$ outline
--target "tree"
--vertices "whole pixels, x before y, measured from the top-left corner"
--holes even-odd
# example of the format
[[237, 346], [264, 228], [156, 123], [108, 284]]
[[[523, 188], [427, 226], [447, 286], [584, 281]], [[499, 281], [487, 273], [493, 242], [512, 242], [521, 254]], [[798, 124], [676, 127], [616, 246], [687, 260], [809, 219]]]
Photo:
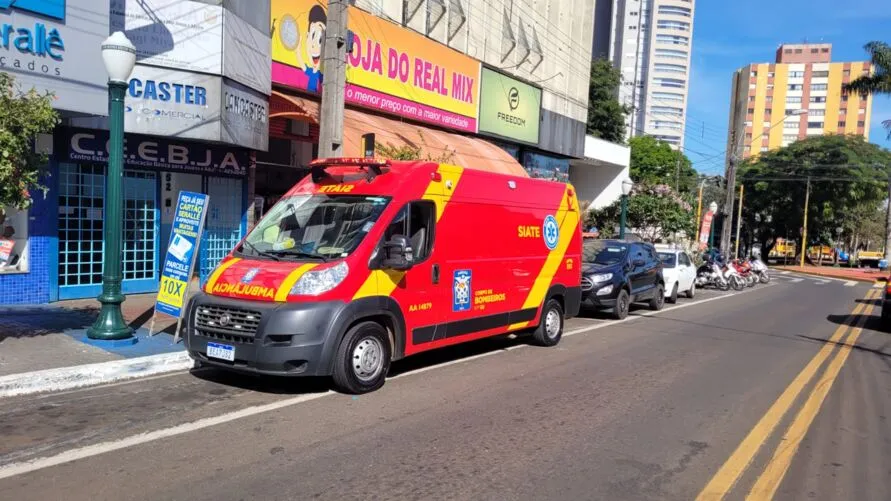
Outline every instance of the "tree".
[[648, 185], [665, 184], [673, 187], [677, 186], [679, 193], [692, 193], [697, 187], [698, 174], [692, 166], [692, 162], [681, 152], [673, 149], [667, 142], [658, 140], [650, 136], [641, 136], [629, 139], [629, 144], [631, 148], [630, 169], [631, 178], [637, 183]]
[[417, 160], [428, 161], [438, 163], [454, 163], [456, 154], [454, 149], [450, 149], [447, 145], [440, 154], [434, 155], [429, 152], [433, 149], [427, 142], [420, 128], [417, 132], [419, 139], [419, 144], [407, 142], [402, 145], [394, 145], [389, 142], [385, 144], [379, 143], [375, 144], [375, 150], [376, 154], [385, 159], [404, 161]]
[[23, 93], [16, 85], [13, 76], [7, 73], [0, 73], [0, 214], [5, 206], [10, 206], [20, 209], [26, 209], [32, 204], [31, 191], [41, 190], [45, 193], [47, 188], [40, 183], [46, 167], [47, 155], [36, 153], [33, 143], [38, 134], [51, 133], [58, 121], [58, 117], [52, 106], [53, 96], [48, 93], [40, 93], [33, 89]]
[[745, 185], [744, 224], [756, 230], [766, 252], [777, 237], [795, 239], [802, 250], [801, 237], [807, 180], [811, 178], [808, 225], [808, 244], [834, 242], [835, 227], [842, 226], [856, 208], [862, 205], [878, 206], [884, 198], [888, 182], [888, 168], [891, 164], [891, 152], [867, 142], [860, 136], [827, 135], [807, 138], [780, 149], [765, 153], [741, 163], [739, 181]]
[[625, 117], [629, 111], [625, 106], [619, 103], [617, 93], [621, 80], [621, 74], [607, 59], [599, 59], [592, 62], [590, 72], [589, 95], [587, 126], [587, 133], [604, 140], [616, 143], [623, 143], [626, 131]]
[[[627, 228], [632, 229], [645, 240], [655, 242], [666, 239], [670, 235], [685, 235], [691, 238], [695, 235], [696, 224], [695, 219], [695, 211], [690, 202], [677, 194], [668, 185], [658, 185], [650, 186], [636, 185], [628, 197]], [[613, 204], [598, 210], [590, 211], [586, 218], [586, 226], [596, 226], [604, 238], [615, 237], [620, 219], [621, 199]]]
[[[848, 92], [855, 92], [863, 94], [886, 94], [891, 95], [891, 46], [886, 43], [878, 41], [874, 41], [866, 44], [864, 48], [870, 55], [871, 63], [875, 69], [872, 75], [864, 75], [852, 81], [844, 86], [844, 90]], [[883, 125], [889, 131], [888, 136], [891, 140], [891, 119], [883, 121]]]

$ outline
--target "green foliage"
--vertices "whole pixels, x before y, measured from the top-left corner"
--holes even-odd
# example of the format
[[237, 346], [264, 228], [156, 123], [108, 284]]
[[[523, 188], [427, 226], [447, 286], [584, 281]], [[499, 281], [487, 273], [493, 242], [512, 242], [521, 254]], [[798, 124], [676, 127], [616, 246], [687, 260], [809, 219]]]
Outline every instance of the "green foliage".
[[[891, 45], [884, 42], [874, 41], [866, 44], [864, 48], [870, 55], [871, 62], [874, 67], [874, 71], [872, 75], [864, 75], [856, 79], [845, 85], [845, 90], [849, 92], [858, 92], [862, 94], [887, 94], [891, 95]], [[888, 136], [891, 140], [891, 119], [883, 121], [883, 124], [889, 132]]]
[[[689, 200], [676, 194], [668, 185], [655, 185], [653, 186], [635, 186], [628, 199], [627, 220], [627, 229], [634, 232], [646, 240], [654, 242], [667, 239], [671, 235], [692, 237], [696, 231], [695, 210]], [[616, 237], [620, 218], [621, 200], [607, 207], [589, 212], [586, 217], [586, 226], [596, 226], [600, 231], [603, 238]]]
[[674, 187], [677, 175], [679, 182], [679, 193], [690, 193], [696, 188], [698, 175], [691, 162], [682, 152], [672, 149], [669, 143], [658, 140], [650, 136], [642, 136], [630, 139], [629, 144], [631, 148], [630, 171], [631, 178], [637, 183], [648, 185], [665, 184]]
[[33, 142], [38, 134], [51, 133], [58, 122], [58, 117], [52, 106], [53, 95], [39, 93], [33, 89], [27, 92], [20, 91], [15, 84], [14, 78], [10, 74], [0, 72], [0, 212], [3, 206], [10, 206], [20, 209], [27, 209], [32, 203], [30, 192], [34, 190], [41, 190], [45, 193], [47, 188], [39, 183], [46, 166], [47, 157], [34, 151]]
[[394, 145], [388, 142], [387, 144], [376, 143], [375, 148], [376, 154], [385, 159], [405, 161], [418, 160], [449, 164], [454, 163], [456, 152], [447, 146], [437, 155], [433, 155], [429, 152], [432, 148], [427, 143], [421, 130], [418, 130], [419, 142], [418, 144], [408, 142], [402, 145]]
[[621, 80], [621, 74], [607, 59], [599, 59], [592, 62], [590, 73], [589, 96], [587, 127], [587, 133], [610, 142], [619, 143], [624, 142], [625, 130], [625, 117], [630, 110], [618, 102], [617, 93]]
[[800, 231], [803, 221], [807, 179], [812, 178], [808, 220], [809, 244], [834, 242], [835, 227], [850, 225], [858, 207], [877, 207], [885, 199], [891, 162], [891, 152], [867, 142], [860, 136], [827, 135], [808, 138], [748, 160], [739, 166], [739, 179], [745, 186], [744, 214], [745, 224], [751, 228], [756, 228], [762, 242], [772, 244], [777, 237], [796, 239], [800, 245]]

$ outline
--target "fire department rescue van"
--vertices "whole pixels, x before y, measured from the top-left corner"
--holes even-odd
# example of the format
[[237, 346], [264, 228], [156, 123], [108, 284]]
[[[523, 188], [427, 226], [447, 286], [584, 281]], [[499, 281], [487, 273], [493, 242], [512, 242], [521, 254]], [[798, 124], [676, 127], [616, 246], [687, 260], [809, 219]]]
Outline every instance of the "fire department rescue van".
[[287, 376], [332, 376], [337, 390], [350, 393], [370, 392], [382, 386], [391, 362], [416, 353], [500, 334], [529, 332], [537, 345], [554, 346], [562, 337], [564, 319], [577, 315], [580, 307], [581, 231], [578, 199], [571, 185], [426, 162], [391, 162], [369, 159], [329, 159], [313, 162], [310, 175], [292, 188], [215, 270], [187, 308], [185, 341], [189, 354], [198, 363], [241, 372]]

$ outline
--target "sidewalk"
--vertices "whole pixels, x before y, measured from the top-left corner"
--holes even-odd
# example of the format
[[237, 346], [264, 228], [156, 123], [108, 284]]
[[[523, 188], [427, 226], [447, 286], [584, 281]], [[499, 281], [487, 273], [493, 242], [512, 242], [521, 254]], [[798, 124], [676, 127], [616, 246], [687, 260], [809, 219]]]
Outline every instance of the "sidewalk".
[[877, 269], [865, 268], [850, 268], [827, 266], [774, 266], [773, 269], [781, 271], [787, 271], [822, 277], [873, 283], [878, 280], [882, 280], [888, 278], [888, 273]]
[[[56, 302], [48, 305], [0, 306], [0, 397], [18, 394], [94, 384], [125, 378], [158, 373], [158, 363], [167, 371], [190, 365], [182, 342], [173, 343], [176, 319], [162, 315], [157, 316], [153, 327], [154, 337], [149, 335], [156, 296], [152, 294], [129, 295], [122, 306], [123, 318], [136, 332], [136, 342], [117, 343], [97, 342], [87, 338], [86, 332], [98, 315], [99, 303], [94, 299]], [[192, 291], [198, 290], [197, 281], [189, 285]]]

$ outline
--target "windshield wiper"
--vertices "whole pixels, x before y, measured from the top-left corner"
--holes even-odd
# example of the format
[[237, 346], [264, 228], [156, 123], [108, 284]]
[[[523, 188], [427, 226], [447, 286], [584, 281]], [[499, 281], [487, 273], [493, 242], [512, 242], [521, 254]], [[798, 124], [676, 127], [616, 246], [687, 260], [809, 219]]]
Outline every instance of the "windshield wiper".
[[286, 249], [269, 251], [270, 254], [279, 255], [283, 255], [305, 257], [322, 260], [320, 261], [324, 262], [328, 262], [328, 258], [320, 254], [315, 253], [291, 248], [293, 249]]
[[272, 259], [276, 261], [280, 261], [280, 258], [274, 254], [269, 252], [261, 251], [255, 246], [246, 240], [244, 240], [242, 248], [247, 245], [251, 250], [253, 252], [259, 256], [266, 257]]

